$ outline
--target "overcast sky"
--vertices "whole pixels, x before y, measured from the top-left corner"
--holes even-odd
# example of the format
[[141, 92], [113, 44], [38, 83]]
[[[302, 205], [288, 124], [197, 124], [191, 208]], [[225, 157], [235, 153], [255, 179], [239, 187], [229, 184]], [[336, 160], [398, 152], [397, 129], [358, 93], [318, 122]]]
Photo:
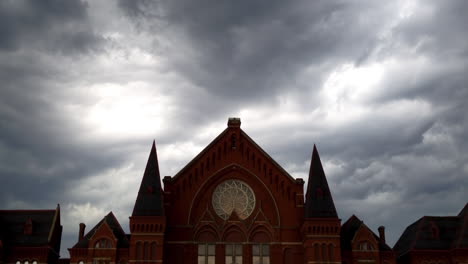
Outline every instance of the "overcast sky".
[[0, 209], [27, 209], [53, 208], [60, 202], [64, 228], [61, 253], [65, 258], [78, 237], [78, 222], [86, 222], [88, 231], [111, 210], [128, 233], [128, 222], [153, 139], [157, 144], [161, 175], [174, 175], [225, 128], [229, 116], [241, 117], [243, 129], [294, 177], [307, 178], [313, 143], [317, 145], [340, 218], [344, 222], [354, 213], [376, 232], [378, 225], [387, 226], [387, 241], [392, 246], [407, 226], [424, 215], [456, 215], [468, 200], [468, 34], [468, 1], [369, 1], [199, 0], [122, 1], [113, 0], [82, 1], [76, 0], [1, 0], [0, 6]]

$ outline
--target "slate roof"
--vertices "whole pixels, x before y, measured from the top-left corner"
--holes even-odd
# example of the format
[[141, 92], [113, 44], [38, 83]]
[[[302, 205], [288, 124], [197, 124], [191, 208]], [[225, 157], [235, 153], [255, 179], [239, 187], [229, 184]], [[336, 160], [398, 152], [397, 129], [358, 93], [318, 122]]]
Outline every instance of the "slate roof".
[[117, 248], [129, 248], [129, 237], [125, 233], [120, 225], [118, 221], [112, 212], [108, 212], [110, 213], [107, 215], [100, 221], [79, 241], [72, 248], [88, 248], [89, 241], [91, 238], [103, 223], [106, 222], [111, 229], [114, 235], [118, 239]]
[[322, 165], [316, 146], [314, 145], [311, 161], [308, 184], [307, 187], [305, 207], [305, 218], [338, 218], [337, 213]]
[[159, 168], [156, 150], [155, 142], [153, 141], [152, 149], [151, 150], [146, 167], [140, 187], [134, 207], [133, 211], [132, 216], [164, 216], [163, 198], [162, 191]]
[[356, 233], [359, 229], [363, 225], [370, 230], [377, 241], [379, 241], [379, 250], [382, 251], [392, 251], [391, 247], [389, 246], [385, 243], [381, 243], [379, 237], [363, 223], [364, 222], [357, 217], [358, 216], [353, 215], [342, 225], [341, 230], [341, 235], [340, 233], [341, 240], [341, 246], [342, 250], [350, 250], [352, 249], [351, 242], [353, 240]]
[[[58, 209], [52, 210], [0, 210], [0, 238], [5, 246], [20, 247], [32, 247], [45, 246], [49, 245], [49, 238], [53, 229], [56, 218]], [[32, 234], [25, 234], [24, 230], [25, 224], [30, 218], [32, 225]]]
[[443, 217], [439, 216], [425, 216], [421, 218], [414, 223], [407, 227], [395, 245], [393, 250], [397, 251], [400, 256], [411, 250], [448, 250], [456, 248], [468, 248], [468, 205], [467, 203], [460, 213], [456, 216], [447, 216]]

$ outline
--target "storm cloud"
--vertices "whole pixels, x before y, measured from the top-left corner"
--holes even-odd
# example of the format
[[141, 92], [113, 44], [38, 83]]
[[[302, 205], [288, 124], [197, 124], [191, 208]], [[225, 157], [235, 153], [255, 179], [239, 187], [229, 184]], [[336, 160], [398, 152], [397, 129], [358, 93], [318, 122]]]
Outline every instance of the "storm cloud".
[[466, 34], [468, 3], [462, 0], [436, 1], [393, 1], [388, 3], [372, 1], [231, 1], [143, 0], [59, 1], [7, 0], [0, 3], [0, 208], [54, 208], [57, 203], [61, 203], [64, 232], [61, 254], [67, 256], [67, 249], [75, 243], [79, 222], [84, 222], [90, 228], [112, 209], [126, 230], [152, 141], [156, 139], [161, 175], [174, 175], [225, 128], [228, 116], [239, 116], [242, 120], [242, 128], [291, 174], [306, 180], [313, 143], [317, 144], [340, 218], [344, 221], [354, 213], [375, 231], [378, 225], [387, 226], [387, 241], [393, 246], [405, 227], [423, 215], [455, 215], [468, 202], [468, 116], [468, 38]]

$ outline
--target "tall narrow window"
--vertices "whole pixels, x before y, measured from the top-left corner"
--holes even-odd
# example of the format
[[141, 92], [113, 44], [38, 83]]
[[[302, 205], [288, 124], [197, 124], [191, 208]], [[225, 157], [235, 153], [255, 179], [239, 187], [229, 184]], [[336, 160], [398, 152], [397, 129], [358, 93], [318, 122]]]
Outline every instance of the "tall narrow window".
[[269, 245], [265, 244], [254, 244], [252, 250], [253, 248], [253, 264], [270, 264], [270, 250]]
[[141, 243], [140, 241], [136, 243], [136, 256], [137, 260], [142, 260], [143, 253], [142, 242]]
[[316, 260], [321, 260], [319, 252], [320, 251], [319, 248], [319, 244], [314, 244], [314, 253]]
[[242, 264], [242, 245], [240, 244], [226, 244], [225, 251], [225, 264]]
[[214, 264], [215, 262], [215, 245], [213, 244], [199, 244], [198, 247], [198, 264]]
[[150, 253], [151, 251], [150, 258], [152, 260], [156, 260], [156, 242], [152, 242], [151, 246], [151, 250]]
[[334, 261], [334, 248], [333, 244], [329, 244], [328, 246], [329, 260], [330, 261]]
[[321, 246], [322, 252], [321, 250], [322, 256], [322, 261], [329, 261], [328, 259], [327, 250], [327, 246], [326, 244], [322, 244]]
[[150, 249], [149, 248], [149, 244], [148, 242], [144, 242], [143, 255], [145, 260], [148, 260], [149, 258], [149, 253]]

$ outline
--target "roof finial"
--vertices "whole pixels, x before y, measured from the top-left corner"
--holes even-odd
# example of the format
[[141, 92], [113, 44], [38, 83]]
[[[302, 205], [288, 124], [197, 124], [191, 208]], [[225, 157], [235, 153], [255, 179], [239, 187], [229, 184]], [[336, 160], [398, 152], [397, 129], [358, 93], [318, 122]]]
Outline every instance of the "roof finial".
[[228, 120], [228, 127], [240, 127], [241, 123], [241, 122], [240, 118], [236, 117], [230, 117]]

